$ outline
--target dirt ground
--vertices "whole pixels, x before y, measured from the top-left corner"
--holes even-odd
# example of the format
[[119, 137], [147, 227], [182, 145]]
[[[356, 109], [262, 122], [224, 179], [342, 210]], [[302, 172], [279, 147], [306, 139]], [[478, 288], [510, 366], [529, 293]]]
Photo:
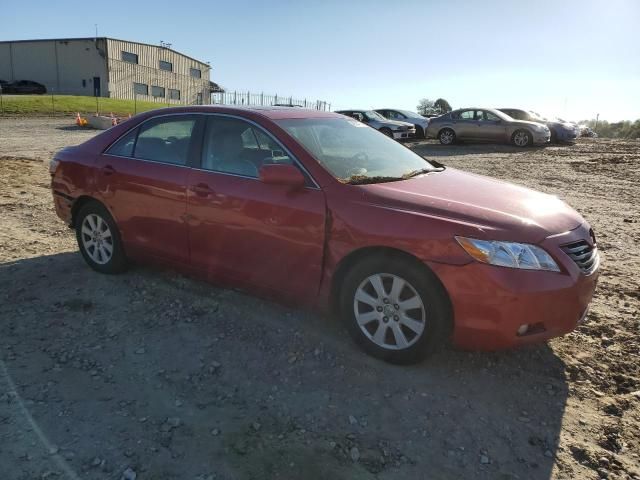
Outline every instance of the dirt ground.
[[508, 180], [560, 196], [582, 213], [593, 225], [602, 254], [602, 275], [587, 323], [571, 334], [543, 345], [499, 353], [472, 353], [447, 350], [422, 364], [409, 367], [392, 366], [367, 357], [353, 345], [337, 321], [310, 311], [295, 310], [150, 267], [136, 266], [123, 276], [98, 275], [82, 263], [73, 235], [54, 214], [45, 164], [57, 148], [89, 138], [93, 133], [72, 128], [72, 119], [0, 119], [0, 479], [45, 479], [471, 479], [557, 479], [640, 478], [640, 146], [640, 142], [589, 140], [570, 146], [516, 150], [510, 147], [465, 145], [445, 147], [423, 141], [412, 144], [416, 151], [447, 165]]

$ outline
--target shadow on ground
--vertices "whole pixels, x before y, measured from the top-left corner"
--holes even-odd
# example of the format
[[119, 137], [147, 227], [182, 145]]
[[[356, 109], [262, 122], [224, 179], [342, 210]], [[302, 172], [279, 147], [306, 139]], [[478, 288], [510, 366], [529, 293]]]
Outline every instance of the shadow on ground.
[[407, 143], [407, 146], [420, 155], [429, 158], [456, 156], [490, 154], [502, 153], [507, 154], [528, 154], [548, 148], [545, 146], [541, 146], [521, 148], [510, 145], [478, 143], [459, 143], [452, 145], [443, 145], [436, 143], [422, 141]]
[[307, 311], [293, 310], [166, 272], [139, 267], [119, 276], [100, 275], [87, 269], [76, 252], [20, 260], [0, 265], [0, 359], [4, 369], [0, 369], [0, 461], [6, 478], [40, 478], [48, 472], [51, 478], [65, 478], [65, 467], [84, 479], [116, 478], [129, 467], [142, 479], [235, 479], [288, 478], [322, 479], [491, 478], [550, 478], [567, 396], [563, 364], [546, 345], [516, 351], [488, 354], [446, 351], [415, 367], [394, 367], [369, 358], [355, 348], [337, 322]]

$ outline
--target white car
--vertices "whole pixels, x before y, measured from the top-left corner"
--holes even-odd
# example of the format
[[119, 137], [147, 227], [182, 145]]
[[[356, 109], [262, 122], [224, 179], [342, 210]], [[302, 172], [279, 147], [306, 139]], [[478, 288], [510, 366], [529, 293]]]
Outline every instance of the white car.
[[426, 138], [426, 133], [429, 123], [429, 119], [422, 116], [415, 112], [395, 109], [376, 109], [377, 112], [387, 119], [411, 123], [416, 127], [416, 138]]

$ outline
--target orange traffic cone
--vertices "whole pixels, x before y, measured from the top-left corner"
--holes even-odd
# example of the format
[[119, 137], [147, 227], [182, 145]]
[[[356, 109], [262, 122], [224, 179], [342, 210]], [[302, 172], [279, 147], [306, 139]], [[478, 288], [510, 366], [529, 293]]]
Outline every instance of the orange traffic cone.
[[117, 124], [117, 118], [115, 117], [114, 116], [112, 112], [110, 113], [111, 119], [111, 124], [112, 126], [116, 126]]
[[82, 120], [78, 111], [77, 114], [75, 122], [77, 126], [81, 126], [82, 122]]

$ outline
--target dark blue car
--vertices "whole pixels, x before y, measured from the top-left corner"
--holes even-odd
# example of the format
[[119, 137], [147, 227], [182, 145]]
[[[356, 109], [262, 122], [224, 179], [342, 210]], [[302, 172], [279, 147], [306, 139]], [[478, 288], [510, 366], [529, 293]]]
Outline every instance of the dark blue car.
[[567, 122], [564, 122], [559, 119], [547, 119], [538, 115], [534, 112], [527, 111], [519, 109], [507, 108], [499, 108], [500, 111], [515, 119], [519, 120], [530, 121], [544, 124], [548, 127], [551, 133], [551, 143], [573, 143], [579, 135], [579, 132], [575, 125]]

